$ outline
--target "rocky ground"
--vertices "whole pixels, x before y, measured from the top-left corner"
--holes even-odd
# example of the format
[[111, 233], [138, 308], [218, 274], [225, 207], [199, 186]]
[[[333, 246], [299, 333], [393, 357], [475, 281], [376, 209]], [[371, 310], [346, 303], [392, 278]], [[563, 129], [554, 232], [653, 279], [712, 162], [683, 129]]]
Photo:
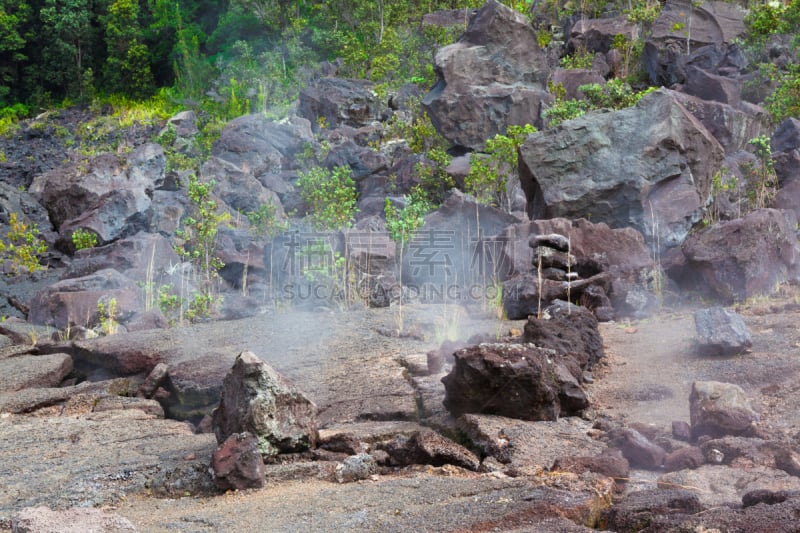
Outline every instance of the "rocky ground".
[[[372, 442], [418, 430], [420, 418], [480, 451], [482, 440], [505, 438], [514, 450], [505, 465], [488, 456], [478, 473], [448, 464], [386, 468], [362, 482], [339, 484], [334, 481], [332, 456], [299, 456], [267, 466], [266, 489], [216, 493], [207, 468], [216, 443], [212, 434], [195, 434], [192, 424], [161, 418], [157, 402], [124, 396], [133, 378], [100, 379], [101, 367], [95, 367], [94, 382], [82, 381], [59, 396], [43, 382], [11, 393], [15, 376], [6, 369], [2, 403], [0, 464], [5, 486], [0, 504], [3, 529], [9, 528], [12, 514], [37, 504], [58, 508], [94, 506], [125, 518], [139, 531], [238, 531], [264, 529], [279, 531], [578, 531], [604, 524], [603, 511], [619, 495], [609, 477], [588, 472], [578, 475], [550, 469], [557, 457], [597, 455], [606, 450], [616, 428], [635, 428], [665, 448], [687, 446], [669, 435], [672, 421], [689, 421], [689, 397], [692, 381], [710, 379], [740, 384], [761, 416], [755, 437], [730, 437], [724, 463], [666, 473], [661, 469], [630, 469], [616, 489], [628, 492], [657, 487], [656, 482], [694, 492], [704, 507], [739, 502], [744, 494], [755, 489], [800, 490], [800, 479], [776, 467], [776, 446], [788, 443], [793, 448], [800, 421], [792, 399], [798, 381], [800, 338], [795, 326], [800, 309], [791, 298], [752, 303], [740, 309], [752, 334], [753, 346], [747, 353], [730, 357], [699, 356], [694, 348], [694, 323], [688, 310], [665, 312], [644, 320], [600, 324], [607, 356], [593, 371], [594, 382], [584, 385], [592, 404], [583, 417], [562, 418], [557, 422], [527, 422], [486, 415], [466, 415], [461, 421], [448, 420], [440, 405], [444, 392], [423, 379], [413, 378], [415, 355], [439, 344], [431, 317], [443, 310], [434, 306], [406, 307], [407, 320], [421, 328], [423, 340], [388, 337], [380, 333], [394, 326], [395, 310], [368, 310], [343, 313], [269, 313], [257, 318], [149, 333], [130, 333], [67, 345], [52, 345], [38, 338], [38, 353], [70, 352], [78, 368], [92, 358], [80, 356], [81, 350], [108, 354], [150, 350], [176, 369], [175, 379], [212, 379], [213, 371], [180, 374], [180, 366], [204, 365], [212, 353], [223, 375], [239, 351], [249, 348], [291, 379], [320, 406], [321, 440], [346, 432]], [[502, 336], [523, 323], [493, 320], [461, 313], [461, 334], [485, 333]], [[4, 349], [1, 364], [19, 356], [20, 347]], [[7, 338], [13, 323], [2, 326]]]

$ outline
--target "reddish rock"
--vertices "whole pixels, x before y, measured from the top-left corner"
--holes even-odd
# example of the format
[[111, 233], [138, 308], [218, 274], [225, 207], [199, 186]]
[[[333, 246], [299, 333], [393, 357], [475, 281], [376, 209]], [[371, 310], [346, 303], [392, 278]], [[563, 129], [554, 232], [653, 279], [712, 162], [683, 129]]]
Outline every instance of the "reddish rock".
[[701, 435], [709, 435], [717, 437], [728, 435], [742, 435], [750, 432], [754, 423], [759, 420], [759, 415], [752, 408], [743, 390], [738, 386], [733, 384], [711, 381], [697, 381], [692, 384], [692, 389], [689, 400], [692, 434], [695, 438]]
[[139, 386], [139, 395], [148, 398], [152, 397], [156, 390], [162, 383], [167, 376], [168, 370], [168, 365], [164, 363], [158, 363], [150, 372], [144, 382]]
[[571, 472], [581, 474], [587, 471], [598, 473], [619, 480], [624, 480], [629, 477], [630, 467], [629, 462], [623, 457], [612, 455], [600, 455], [598, 456], [573, 456], [561, 457], [556, 460], [553, 465], [552, 470]]
[[547, 319], [539, 319], [531, 315], [524, 327], [523, 340], [542, 348], [552, 349], [562, 355], [570, 354], [577, 360], [582, 369], [589, 369], [604, 356], [603, 341], [599, 333], [597, 320], [591, 311], [582, 307], [563, 308], [554, 306], [550, 311], [551, 316]]
[[691, 441], [692, 437], [691, 432], [691, 427], [688, 422], [682, 421], [672, 421], [672, 436], [677, 439], [682, 441], [687, 442]]
[[668, 472], [672, 472], [680, 470], [697, 468], [705, 463], [705, 457], [702, 450], [694, 445], [676, 450], [667, 455], [664, 461], [664, 469]]
[[258, 439], [254, 435], [244, 432], [230, 435], [214, 452], [212, 460], [212, 466], [217, 487], [223, 490], [239, 490], [264, 487], [266, 483], [264, 462], [260, 452]]

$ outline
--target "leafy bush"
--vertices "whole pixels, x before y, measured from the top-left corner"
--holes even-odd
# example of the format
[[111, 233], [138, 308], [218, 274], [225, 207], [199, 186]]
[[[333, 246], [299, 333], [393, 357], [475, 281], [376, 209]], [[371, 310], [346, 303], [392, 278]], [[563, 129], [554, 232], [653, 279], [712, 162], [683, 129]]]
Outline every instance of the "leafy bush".
[[93, 248], [97, 243], [97, 234], [92, 231], [81, 228], [78, 228], [72, 232], [71, 239], [76, 250], [80, 250], [88, 248]]
[[486, 204], [504, 207], [510, 210], [510, 198], [507, 192], [508, 176], [516, 175], [518, 171], [518, 159], [517, 150], [528, 135], [537, 131], [534, 126], [528, 124], [524, 126], [512, 125], [507, 128], [507, 135], [497, 135], [486, 142], [486, 157], [481, 157], [473, 154], [470, 159], [470, 171], [465, 180], [465, 189], [479, 201]]
[[277, 208], [271, 201], [266, 204], [262, 204], [257, 210], [248, 212], [246, 215], [251, 227], [251, 231], [257, 236], [267, 238], [271, 238], [285, 230], [287, 226], [286, 222], [281, 220], [277, 216]]
[[313, 167], [306, 172], [300, 174], [297, 184], [301, 198], [308, 207], [310, 222], [318, 229], [338, 229], [350, 225], [357, 211], [357, 194], [355, 184], [351, 175], [351, 170], [349, 166], [339, 166], [330, 171], [321, 167]]
[[0, 264], [8, 264], [12, 274], [17, 275], [23, 272], [31, 273], [44, 269], [39, 260], [47, 251], [47, 244], [39, 238], [40, 233], [36, 224], [29, 226], [19, 219], [17, 213], [12, 212], [9, 216], [9, 229], [4, 240], [0, 240]]
[[768, 96], [765, 100], [765, 107], [772, 117], [775, 122], [780, 122], [787, 118], [800, 116], [800, 68], [796, 67], [787, 72], [777, 74], [778, 85], [773, 93]]

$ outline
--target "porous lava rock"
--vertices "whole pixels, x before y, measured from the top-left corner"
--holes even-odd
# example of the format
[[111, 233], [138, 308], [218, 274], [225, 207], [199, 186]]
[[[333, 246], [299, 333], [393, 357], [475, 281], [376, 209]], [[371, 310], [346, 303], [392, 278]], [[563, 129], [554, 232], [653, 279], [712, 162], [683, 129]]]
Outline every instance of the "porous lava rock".
[[212, 468], [214, 472], [214, 480], [217, 487], [223, 490], [239, 490], [264, 487], [266, 483], [265, 474], [265, 465], [261, 453], [259, 452], [258, 439], [250, 433], [243, 432], [230, 435], [215, 451], [212, 458]]
[[450, 373], [442, 378], [446, 392], [444, 405], [455, 416], [465, 413], [493, 414], [526, 420], [555, 420], [559, 417], [578, 413], [589, 405], [588, 399], [573, 372], [580, 372], [576, 361], [568, 356], [560, 356], [556, 351], [540, 348], [532, 344], [517, 344], [485, 343], [458, 350], [454, 355], [455, 363]]
[[257, 438], [259, 452], [267, 459], [281, 453], [300, 452], [315, 446], [318, 436], [316, 416], [317, 406], [281, 375], [250, 351], [244, 351], [237, 358], [230, 372], [225, 378], [219, 407], [213, 412], [213, 426], [218, 442], [222, 443], [232, 434], [248, 432]]

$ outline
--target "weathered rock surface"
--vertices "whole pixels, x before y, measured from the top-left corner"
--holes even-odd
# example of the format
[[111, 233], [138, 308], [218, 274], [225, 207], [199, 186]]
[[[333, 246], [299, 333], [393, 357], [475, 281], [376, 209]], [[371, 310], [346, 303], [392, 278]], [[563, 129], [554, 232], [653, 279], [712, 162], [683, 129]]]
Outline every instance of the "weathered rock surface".
[[311, 122], [316, 129], [319, 119], [324, 119], [327, 127], [332, 128], [342, 125], [358, 128], [380, 119], [382, 109], [377, 94], [372, 91], [372, 84], [365, 80], [346, 79], [323, 77], [310, 85], [299, 94], [298, 114]]
[[423, 106], [439, 132], [453, 144], [480, 151], [487, 139], [504, 132], [509, 124], [528, 124], [541, 125], [540, 115], [543, 105], [552, 101], [554, 97], [545, 91], [549, 70], [546, 53], [539, 48], [533, 28], [523, 15], [494, 0], [489, 0], [471, 19], [465, 32], [456, 43], [440, 49], [436, 54], [435, 65], [439, 80], [423, 100]]
[[633, 492], [620, 502], [612, 506], [605, 516], [605, 525], [607, 529], [620, 532], [638, 532], [650, 525], [657, 516], [679, 513], [692, 514], [705, 510], [696, 494], [686, 490], [678, 489], [651, 489]]
[[619, 444], [622, 452], [624, 456], [632, 466], [647, 469], [660, 469], [663, 465], [666, 454], [662, 448], [652, 442], [643, 435], [634, 429], [628, 428], [622, 432]]
[[244, 351], [238, 356], [230, 372], [225, 378], [220, 405], [213, 413], [214, 430], [219, 442], [223, 442], [232, 434], [248, 432], [258, 438], [258, 450], [266, 458], [282, 453], [299, 452], [315, 446], [318, 437], [316, 416], [317, 408], [306, 396], [268, 365], [251, 352]]
[[560, 217], [587, 218], [616, 227], [634, 227], [660, 248], [674, 247], [683, 242], [692, 226], [702, 217], [702, 209], [710, 192], [712, 176], [722, 163], [723, 149], [703, 125], [668, 90], [662, 89], [644, 96], [635, 107], [613, 112], [594, 112], [564, 123], [555, 129], [530, 135], [520, 148], [520, 179], [528, 201], [528, 214], [532, 219]]
[[668, 274], [684, 289], [695, 290], [708, 297], [727, 302], [742, 300], [752, 296], [770, 294], [778, 283], [797, 279], [800, 272], [800, 257], [794, 229], [794, 216], [786, 212], [773, 209], [758, 209], [739, 219], [720, 222], [689, 236], [681, 247], [681, 257], [667, 267]]
[[526, 420], [555, 420], [559, 417], [577, 413], [588, 406], [589, 400], [570, 370], [570, 357], [559, 356], [555, 351], [539, 348], [531, 344], [498, 344], [479, 344], [454, 353], [455, 363], [451, 372], [442, 379], [446, 390], [444, 403], [447, 409], [456, 416], [464, 413], [493, 414]]
[[[146, 486], [165, 494], [179, 495], [208, 491], [212, 486], [207, 470], [208, 460], [215, 446], [213, 435], [195, 435], [188, 424], [169, 420], [158, 419], [139, 410], [116, 410], [90, 414], [43, 418], [34, 417], [4, 416], [0, 419], [0, 464], [13, 469], [14, 475], [4, 476], [4, 489], [0, 494], [0, 516], [20, 507], [46, 505], [52, 508], [101, 505], [117, 502], [126, 494], [142, 492]], [[205, 473], [204, 477], [185, 477], [195, 466]], [[159, 484], [172, 472], [172, 490]]]
[[231, 434], [215, 451], [212, 457], [211, 466], [214, 472], [214, 481], [217, 487], [223, 490], [239, 490], [264, 487], [266, 483], [265, 472], [265, 465], [259, 447], [259, 439], [250, 433], [245, 432]]
[[696, 469], [685, 470], [669, 473], [660, 476], [658, 481], [667, 486], [682, 486], [695, 493], [703, 505], [709, 507], [741, 502], [742, 497], [749, 491], [766, 489], [771, 491], [790, 490], [800, 490], [800, 479], [790, 475], [783, 471], [760, 466], [755, 466], [745, 469], [735, 468], [723, 465], [704, 465]]
[[53, 170], [36, 178], [30, 188], [30, 192], [45, 206], [54, 225], [62, 234], [62, 248], [72, 250], [70, 236], [73, 229], [81, 228], [90, 230], [97, 234], [99, 245], [146, 229], [147, 214], [153, 192], [163, 184], [166, 160], [163, 148], [154, 144], [144, 144], [122, 159], [111, 153], [98, 156], [90, 161], [88, 171], [82, 168], [83, 163], [77, 163]]
[[58, 386], [65, 377], [72, 371], [73, 362], [69, 354], [59, 353], [35, 356], [29, 355], [0, 359], [0, 391], [5, 392], [17, 391], [26, 388], [45, 388]]
[[78, 325], [89, 327], [97, 326], [100, 321], [99, 302], [108, 310], [112, 299], [116, 301], [116, 321], [123, 323], [141, 309], [140, 296], [141, 289], [137, 286], [135, 281], [113, 269], [104, 269], [83, 277], [66, 279], [50, 285], [36, 293], [30, 303], [29, 321], [35, 324], [52, 326], [62, 329]]
[[465, 414], [458, 419], [458, 427], [483, 454], [494, 458], [505, 466], [510, 473], [533, 473], [552, 466], [556, 459], [562, 456], [565, 449], [581, 450], [581, 453], [598, 455], [607, 450], [607, 446], [602, 442], [593, 439], [587, 434], [592, 425], [581, 419], [574, 417], [561, 418], [556, 421], [525, 421], [510, 419], [502, 416]]
[[753, 410], [745, 393], [738, 385], [713, 381], [697, 381], [692, 384], [692, 391], [689, 399], [692, 433], [694, 439], [702, 435], [720, 436], [731, 435], [741, 435], [752, 431], [752, 424], [759, 420], [759, 414]]
[[341, 483], [345, 483], [367, 479], [378, 472], [378, 466], [373, 456], [365, 453], [353, 455], [346, 458], [336, 467], [335, 474], [337, 482]]
[[15, 514], [12, 520], [12, 532], [17, 533], [43, 533], [47, 532], [70, 533], [87, 533], [92, 532], [115, 533], [136, 533], [136, 529], [130, 521], [117, 515], [105, 512], [99, 509], [74, 508], [63, 510], [53, 510], [44, 506], [26, 508]]
[[416, 432], [407, 437], [400, 435], [385, 445], [384, 449], [389, 455], [391, 464], [401, 466], [417, 464], [427, 464], [435, 466], [441, 466], [445, 464], [450, 464], [475, 471], [480, 467], [480, 461], [477, 456], [462, 446], [431, 430], [425, 429]]
[[[595, 224], [583, 218], [573, 221], [562, 218], [513, 223], [486, 244], [492, 253], [491, 271], [498, 273], [501, 280], [510, 280], [508, 288], [511, 295], [520, 295], [517, 299], [505, 297], [509, 304], [506, 308], [510, 318], [524, 318], [538, 311], [538, 274], [534, 271], [539, 267], [535, 260], [536, 249], [528, 245], [538, 236], [555, 234], [567, 239], [570, 252], [575, 258], [574, 272], [585, 281], [592, 278], [596, 280], [587, 285], [579, 282], [574, 283], [569, 295], [564, 284], [555, 284], [545, 280], [543, 286], [542, 308], [547, 307], [553, 298], [565, 299], [569, 296], [572, 301], [583, 292], [601, 288], [616, 312], [622, 315], [645, 315], [656, 307], [650, 286], [653, 269], [653, 260], [641, 234], [632, 228], [611, 229], [606, 223]], [[521, 279], [513, 279], [521, 275]]]
[[698, 349], [701, 353], [716, 355], [735, 355], [741, 353], [752, 346], [752, 339], [742, 317], [738, 314], [721, 307], [714, 307], [695, 311], [694, 318], [697, 335]]

